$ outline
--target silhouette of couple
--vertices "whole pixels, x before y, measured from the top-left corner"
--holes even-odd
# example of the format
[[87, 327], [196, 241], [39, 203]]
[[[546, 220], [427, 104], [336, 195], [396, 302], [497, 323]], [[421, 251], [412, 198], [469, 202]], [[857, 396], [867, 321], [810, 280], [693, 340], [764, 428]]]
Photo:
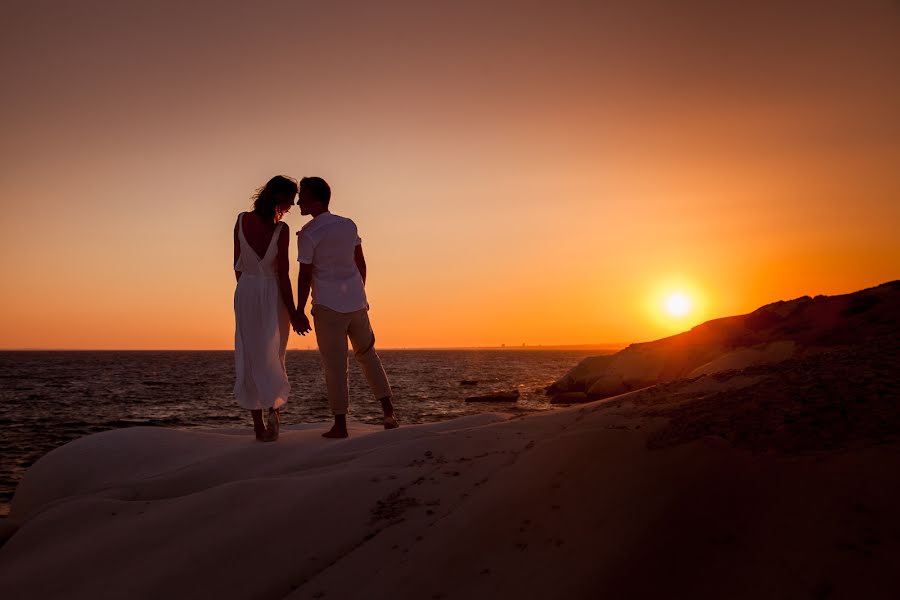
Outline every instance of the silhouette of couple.
[[[235, 396], [240, 406], [251, 411], [257, 441], [275, 441], [278, 437], [281, 407], [288, 401], [290, 386], [285, 367], [286, 348], [290, 329], [303, 336], [312, 329], [304, 310], [312, 292], [311, 310], [334, 424], [322, 437], [343, 438], [348, 436], [346, 420], [349, 404], [347, 338], [373, 393], [382, 405], [385, 430], [398, 427], [394, 414], [391, 389], [374, 345], [375, 337], [368, 318], [368, 305], [365, 291], [366, 263], [354, 221], [328, 212], [331, 195], [330, 186], [320, 177], [305, 177], [298, 183], [292, 178], [276, 175], [254, 194], [253, 211], [239, 213], [234, 229], [234, 269], [237, 282], [234, 299], [235, 321]], [[288, 266], [289, 227], [281, 220], [294, 204], [295, 196], [302, 215], [313, 216], [297, 233], [299, 270], [296, 306], [294, 302]]]

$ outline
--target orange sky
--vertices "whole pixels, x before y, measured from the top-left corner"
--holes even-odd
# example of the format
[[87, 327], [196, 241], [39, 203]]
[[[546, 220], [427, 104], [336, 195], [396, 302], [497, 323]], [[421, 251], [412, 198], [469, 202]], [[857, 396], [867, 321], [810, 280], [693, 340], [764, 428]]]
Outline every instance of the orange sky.
[[[231, 234], [236, 213], [249, 207], [249, 194], [273, 174], [324, 176], [334, 188], [332, 210], [357, 221], [368, 260], [371, 314], [381, 348], [627, 342], [654, 339], [718, 316], [742, 313], [779, 298], [849, 292], [900, 276], [900, 4], [874, 0], [859, 2], [633, 2], [613, 9], [598, 2], [260, 2], [80, 3], [34, 2], [3, 5], [0, 43], [4, 93], [0, 97], [0, 198], [6, 271], [0, 297], [0, 348], [232, 348], [233, 341]], [[693, 296], [693, 311], [680, 320], [664, 316], [663, 295], [678, 288]], [[291, 337], [290, 348], [314, 347], [314, 338]], [[295, 231], [305, 220], [295, 209], [285, 220]]]

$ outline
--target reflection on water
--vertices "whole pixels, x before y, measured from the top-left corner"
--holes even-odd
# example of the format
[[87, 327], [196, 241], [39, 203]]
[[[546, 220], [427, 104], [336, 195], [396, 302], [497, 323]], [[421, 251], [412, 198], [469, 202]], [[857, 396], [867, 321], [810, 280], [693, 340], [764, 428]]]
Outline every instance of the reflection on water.
[[[0, 515], [6, 513], [16, 484], [30, 464], [52, 449], [84, 435], [110, 429], [140, 425], [176, 427], [249, 427], [249, 416], [234, 403], [232, 392], [234, 377], [233, 353], [229, 351], [189, 352], [0, 352]], [[589, 351], [521, 350], [383, 350], [379, 352], [394, 391], [396, 411], [401, 423], [421, 423], [492, 410], [527, 412], [550, 408], [542, 389], [577, 363]], [[283, 422], [288, 424], [329, 420], [324, 382], [316, 351], [288, 351], [287, 364], [292, 388], [290, 401], [283, 410]], [[380, 406], [371, 397], [362, 374], [351, 358], [351, 420], [380, 423]], [[522, 395], [516, 404], [465, 404], [464, 397], [517, 388]], [[478, 381], [476, 386], [460, 386], [462, 380]]]

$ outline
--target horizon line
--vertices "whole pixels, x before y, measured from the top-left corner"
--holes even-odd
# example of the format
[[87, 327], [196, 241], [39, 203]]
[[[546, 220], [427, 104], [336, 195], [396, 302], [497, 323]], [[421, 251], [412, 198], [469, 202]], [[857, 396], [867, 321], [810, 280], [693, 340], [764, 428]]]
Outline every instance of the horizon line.
[[[606, 349], [623, 348], [635, 342], [610, 343], [561, 344], [511, 345], [471, 346], [395, 346], [379, 348], [380, 351], [395, 350], [505, 350], [538, 349]], [[233, 351], [233, 348], [97, 348], [81, 347], [77, 348], [61, 347], [8, 347], [0, 348], [0, 352], [62, 352], [66, 351], [79, 352], [197, 352]], [[304, 352], [318, 351], [317, 346], [307, 348], [287, 348], [287, 352], [296, 351]]]

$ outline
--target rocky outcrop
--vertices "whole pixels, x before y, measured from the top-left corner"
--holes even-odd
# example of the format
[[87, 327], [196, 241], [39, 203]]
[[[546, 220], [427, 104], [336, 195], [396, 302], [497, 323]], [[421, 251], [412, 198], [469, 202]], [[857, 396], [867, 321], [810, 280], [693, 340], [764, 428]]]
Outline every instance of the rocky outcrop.
[[551, 400], [551, 404], [578, 404], [588, 402], [590, 401], [590, 397], [584, 392], [563, 392], [565, 393], [556, 394]]
[[693, 370], [686, 376], [693, 377], [731, 370], [743, 369], [748, 367], [779, 362], [792, 357], [797, 352], [797, 344], [792, 340], [782, 340], [766, 344], [762, 344], [752, 347], [739, 348], [721, 355]]
[[708, 321], [684, 333], [651, 342], [634, 344], [614, 354], [586, 358], [559, 380], [547, 388], [547, 394], [554, 397], [567, 393], [583, 393], [592, 399], [608, 397], [667, 381], [777, 362], [830, 348], [864, 342], [896, 331], [900, 317], [900, 281], [895, 281], [847, 295], [805, 297], [772, 303], [747, 314]]
[[465, 402], [482, 402], [486, 403], [493, 402], [516, 402], [520, 396], [520, 392], [516, 390], [509, 391], [497, 392], [485, 395], [477, 396], [473, 396], [465, 398]]

